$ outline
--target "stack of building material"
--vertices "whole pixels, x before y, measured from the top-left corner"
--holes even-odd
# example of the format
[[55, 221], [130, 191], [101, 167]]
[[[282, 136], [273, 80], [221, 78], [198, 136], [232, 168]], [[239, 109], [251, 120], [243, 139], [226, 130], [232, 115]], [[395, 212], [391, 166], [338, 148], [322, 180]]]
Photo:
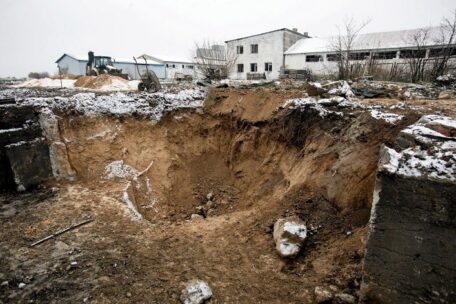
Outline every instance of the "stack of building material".
[[280, 75], [280, 79], [288, 79], [307, 80], [312, 80], [312, 72], [309, 70], [297, 70], [287, 69]]

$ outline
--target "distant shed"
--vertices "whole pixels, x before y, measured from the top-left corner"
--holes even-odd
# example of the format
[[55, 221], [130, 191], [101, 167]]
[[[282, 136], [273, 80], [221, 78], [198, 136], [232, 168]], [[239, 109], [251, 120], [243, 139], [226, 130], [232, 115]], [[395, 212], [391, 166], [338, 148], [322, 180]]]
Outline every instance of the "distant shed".
[[[87, 57], [71, 55], [66, 53], [56, 60], [57, 65], [58, 65], [63, 73], [78, 75], [85, 75], [86, 71], [86, 66], [88, 61]], [[120, 58], [116, 58], [112, 57], [114, 67], [122, 69], [123, 73], [127, 73], [129, 75], [130, 79], [135, 80], [140, 78], [135, 63], [133, 59]], [[156, 61], [148, 60], [147, 63], [147, 69], [154, 71], [158, 78], [162, 79], [166, 79], [166, 72], [165, 65]], [[146, 70], [146, 64], [143, 59], [138, 58], [138, 67], [141, 74], [143, 74]]]

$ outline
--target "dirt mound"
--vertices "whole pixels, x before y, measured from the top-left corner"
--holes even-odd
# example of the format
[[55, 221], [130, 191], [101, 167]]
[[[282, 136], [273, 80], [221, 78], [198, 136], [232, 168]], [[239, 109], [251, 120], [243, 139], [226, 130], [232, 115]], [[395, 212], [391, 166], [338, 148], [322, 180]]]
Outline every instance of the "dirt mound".
[[74, 84], [75, 87], [90, 89], [101, 90], [130, 90], [129, 82], [121, 77], [108, 75], [109, 74], [104, 74], [99, 76], [84, 76], [78, 79]]

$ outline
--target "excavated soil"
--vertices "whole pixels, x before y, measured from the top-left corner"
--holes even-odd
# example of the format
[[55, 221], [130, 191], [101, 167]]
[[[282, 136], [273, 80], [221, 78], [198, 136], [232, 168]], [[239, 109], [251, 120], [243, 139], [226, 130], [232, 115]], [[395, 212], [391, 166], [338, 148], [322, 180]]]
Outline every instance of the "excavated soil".
[[[399, 131], [420, 117], [411, 111], [397, 110], [405, 118], [395, 125], [375, 119], [366, 111], [345, 111], [343, 116], [320, 117], [315, 112], [281, 109], [287, 99], [302, 96], [300, 91], [279, 92], [262, 89], [251, 90], [219, 89], [210, 92], [203, 110], [186, 109], [170, 112], [159, 123], [139, 118], [71, 116], [61, 112], [61, 132], [68, 149], [70, 162], [77, 175], [76, 182], [51, 182], [47, 188], [26, 194], [5, 194], [1, 196], [0, 281], [9, 281], [0, 287], [0, 303], [60, 303], [64, 302], [117, 303], [178, 303], [182, 283], [192, 279], [205, 280], [213, 290], [212, 303], [314, 303], [314, 287], [323, 286], [357, 296], [360, 281], [372, 192], [380, 144], [391, 144]], [[296, 214], [305, 221], [311, 232], [299, 256], [293, 260], [282, 259], [276, 252], [272, 238], [272, 227], [277, 218]], [[120, 160], [141, 174], [134, 180], [128, 177], [107, 178], [106, 166]], [[88, 217], [94, 219], [91, 223], [32, 248], [31, 242]], [[142, 218], [138, 221], [125, 203], [125, 193]], [[192, 220], [191, 214], [200, 214], [204, 219]], [[20, 282], [27, 284], [22, 289], [17, 288]], [[208, 194], [214, 196], [208, 204]]]
[[102, 89], [106, 87], [110, 86], [114, 84], [118, 86], [123, 86], [128, 87], [128, 81], [120, 77], [107, 74], [103, 74], [99, 76], [83, 76], [77, 79], [73, 86], [88, 89]]

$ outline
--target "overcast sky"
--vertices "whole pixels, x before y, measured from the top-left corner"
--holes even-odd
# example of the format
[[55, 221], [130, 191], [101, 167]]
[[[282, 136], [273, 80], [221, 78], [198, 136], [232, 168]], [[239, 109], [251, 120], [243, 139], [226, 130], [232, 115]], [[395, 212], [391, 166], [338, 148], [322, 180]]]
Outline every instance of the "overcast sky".
[[56, 72], [56, 61], [61, 54], [66, 53], [86, 56], [88, 50], [93, 50], [96, 54], [130, 58], [145, 53], [152, 55], [166, 55], [189, 58], [195, 42], [207, 39], [215, 41], [222, 41], [281, 28], [298, 28], [300, 32], [307, 31], [312, 36], [327, 36], [335, 34], [336, 26], [342, 23], [345, 18], [352, 17], [356, 20], [371, 20], [363, 32], [383, 31], [408, 29], [438, 24], [443, 16], [449, 16], [456, 7], [456, 0], [382, 0], [378, 1], [356, 0], [260, 0], [256, 1], [244, 0], [85, 0], [0, 0], [0, 77], [9, 76], [24, 76], [33, 71], [47, 71], [52, 73]]

